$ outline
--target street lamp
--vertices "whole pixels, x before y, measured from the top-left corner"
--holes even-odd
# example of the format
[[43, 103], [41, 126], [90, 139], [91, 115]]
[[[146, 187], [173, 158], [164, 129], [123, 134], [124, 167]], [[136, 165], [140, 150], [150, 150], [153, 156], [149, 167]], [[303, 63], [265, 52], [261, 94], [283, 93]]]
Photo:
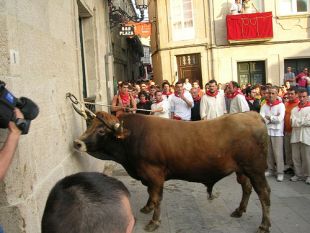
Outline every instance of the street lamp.
[[144, 18], [144, 10], [146, 10], [148, 6], [147, 3], [148, 0], [135, 0], [135, 3], [136, 7], [140, 12], [140, 16], [137, 16], [136, 14], [132, 16], [130, 15], [125, 11], [119, 7], [118, 8], [114, 6], [112, 0], [110, 0], [108, 1], [109, 9], [109, 16], [111, 28], [112, 28], [120, 24], [123, 24], [130, 21], [135, 22], [141, 22]]

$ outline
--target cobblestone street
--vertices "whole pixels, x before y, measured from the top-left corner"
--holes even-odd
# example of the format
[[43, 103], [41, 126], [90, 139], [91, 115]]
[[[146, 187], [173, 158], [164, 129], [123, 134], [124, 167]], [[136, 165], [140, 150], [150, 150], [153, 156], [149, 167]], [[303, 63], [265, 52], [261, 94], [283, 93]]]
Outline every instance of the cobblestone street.
[[[261, 206], [256, 193], [253, 191], [249, 203], [247, 211], [240, 219], [231, 218], [230, 213], [238, 206], [241, 199], [241, 187], [236, 181], [235, 174], [223, 179], [215, 185], [214, 192], [219, 197], [211, 201], [208, 200], [205, 185], [176, 180], [166, 182], [164, 189], [164, 197], [162, 203], [161, 225], [156, 232], [159, 233], [255, 233], [261, 221]], [[272, 177], [267, 179], [272, 190], [271, 197], [271, 233], [305, 233], [309, 232], [310, 226], [310, 185], [307, 185], [303, 182], [290, 182], [287, 175], [283, 183], [279, 183]], [[152, 214], [145, 215], [139, 211], [145, 204], [148, 197], [146, 187], [139, 182], [129, 177], [123, 169], [119, 168], [113, 172], [113, 176], [124, 182], [130, 191], [133, 208], [137, 221], [134, 233], [140, 233], [145, 232], [143, 228], [151, 218]]]

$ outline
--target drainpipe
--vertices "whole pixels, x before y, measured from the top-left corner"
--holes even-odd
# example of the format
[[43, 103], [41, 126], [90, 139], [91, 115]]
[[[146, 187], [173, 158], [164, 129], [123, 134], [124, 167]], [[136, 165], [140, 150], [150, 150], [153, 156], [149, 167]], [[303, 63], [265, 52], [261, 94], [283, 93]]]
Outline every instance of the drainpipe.
[[[216, 66], [214, 60], [215, 55], [214, 54], [214, 48], [216, 48], [216, 44], [215, 27], [213, 5], [213, 0], [209, 0], [209, 8], [208, 6], [209, 14], [209, 28], [210, 28], [209, 32], [210, 44], [208, 47], [208, 49], [210, 49], [211, 62], [211, 66], [209, 63], [209, 77], [212, 77], [212, 79], [215, 79], [215, 69]], [[218, 76], [217, 79], [219, 78]]]

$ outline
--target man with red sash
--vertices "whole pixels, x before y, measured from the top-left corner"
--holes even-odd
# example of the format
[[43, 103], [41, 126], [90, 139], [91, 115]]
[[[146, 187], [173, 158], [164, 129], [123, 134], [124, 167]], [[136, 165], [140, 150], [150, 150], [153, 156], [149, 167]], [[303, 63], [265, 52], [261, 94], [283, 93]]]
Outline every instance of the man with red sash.
[[201, 120], [200, 113], [200, 107], [201, 97], [199, 95], [198, 88], [194, 87], [192, 87], [190, 92], [194, 101], [194, 105], [192, 109], [191, 107], [191, 121], [197, 121]]
[[199, 81], [197, 80], [193, 82], [193, 86], [195, 89], [196, 87], [198, 91], [198, 95], [201, 99], [204, 93], [202, 89], [200, 88]]
[[277, 174], [277, 181], [282, 182], [284, 178], [284, 168], [283, 145], [283, 139], [285, 108], [284, 104], [278, 99], [278, 88], [273, 86], [268, 89], [266, 93], [266, 103], [261, 107], [260, 114], [263, 118], [266, 124], [268, 132], [269, 139], [268, 140], [268, 154], [267, 159], [268, 169], [265, 174], [267, 176], [274, 175], [272, 174]]
[[190, 93], [183, 88], [183, 83], [178, 81], [175, 85], [175, 93], [171, 95], [170, 99], [170, 103], [171, 115], [172, 119], [190, 121], [191, 117], [191, 108], [194, 106], [193, 99]]
[[306, 178], [306, 184], [310, 184], [310, 103], [306, 88], [301, 88], [298, 92], [298, 97], [300, 102], [297, 106], [292, 109], [291, 114], [291, 120], [292, 132], [291, 136], [292, 150], [292, 155], [295, 173], [295, 175], [289, 180], [293, 181], [297, 181]]
[[126, 82], [122, 82], [120, 85], [119, 93], [113, 97], [112, 104], [112, 112], [115, 112], [116, 117], [118, 117], [125, 112], [133, 112], [137, 109], [136, 104], [135, 98], [131, 96], [132, 95], [128, 92], [129, 84]]
[[161, 91], [156, 91], [155, 94], [155, 98], [156, 102], [151, 105], [152, 114], [156, 116], [164, 118], [168, 118], [169, 120], [170, 116], [169, 107], [169, 103], [167, 99], [162, 97], [164, 96], [163, 95]]
[[210, 80], [209, 83], [209, 90], [207, 90], [205, 95], [202, 97], [200, 105], [200, 113], [201, 119], [206, 120], [214, 119], [215, 118], [223, 115], [227, 113], [224, 95], [218, 91], [217, 82], [216, 80]]
[[231, 81], [228, 86], [228, 93], [227, 98], [230, 99], [230, 109], [229, 113], [234, 113], [250, 111], [250, 109], [245, 97], [241, 91], [238, 83], [234, 81]]
[[173, 94], [170, 90], [170, 86], [169, 82], [166, 81], [162, 83], [162, 94], [164, 98], [168, 99], [171, 94]]
[[294, 171], [293, 170], [292, 151], [291, 142], [290, 144], [292, 130], [290, 116], [291, 118], [291, 113], [292, 109], [298, 105], [299, 101], [297, 93], [297, 88], [295, 87], [290, 87], [287, 92], [288, 96], [288, 102], [285, 103], [285, 108], [284, 129], [284, 142], [285, 162], [286, 168], [285, 173], [291, 173], [291, 175]]
[[295, 78], [296, 82], [299, 87], [302, 87], [307, 88], [307, 78], [309, 75], [308, 68], [305, 67], [302, 72], [299, 73]]

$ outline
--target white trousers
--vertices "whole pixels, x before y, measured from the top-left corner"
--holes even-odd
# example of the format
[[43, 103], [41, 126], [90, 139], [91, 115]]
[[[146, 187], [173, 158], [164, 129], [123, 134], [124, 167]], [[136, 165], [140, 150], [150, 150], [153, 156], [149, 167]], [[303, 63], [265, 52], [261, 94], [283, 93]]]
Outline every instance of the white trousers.
[[[269, 170], [274, 171], [276, 170], [277, 174], [283, 174], [284, 169], [284, 165], [283, 146], [283, 136], [269, 136], [268, 145], [268, 155], [267, 160], [268, 168]], [[276, 168], [275, 166], [276, 164]]]
[[292, 157], [294, 166], [295, 174], [298, 176], [304, 176], [309, 177], [310, 175], [310, 145], [307, 145], [303, 143], [299, 142], [300, 143], [292, 143]]

